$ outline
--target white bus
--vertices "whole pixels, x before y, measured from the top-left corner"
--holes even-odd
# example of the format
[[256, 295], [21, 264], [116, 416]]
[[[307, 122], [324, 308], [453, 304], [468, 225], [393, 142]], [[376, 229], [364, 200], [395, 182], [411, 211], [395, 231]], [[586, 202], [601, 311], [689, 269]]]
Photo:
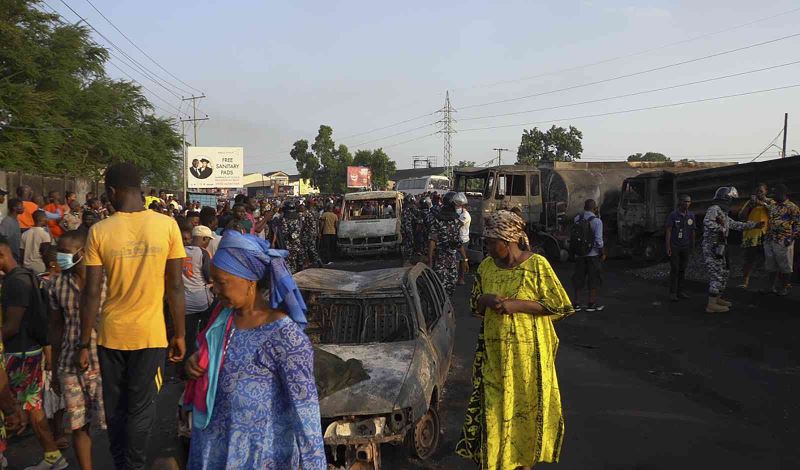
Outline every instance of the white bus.
[[403, 179], [397, 182], [395, 189], [406, 194], [417, 195], [427, 192], [437, 192], [442, 193], [447, 192], [450, 188], [450, 182], [448, 178], [444, 176], [431, 175], [423, 177]]

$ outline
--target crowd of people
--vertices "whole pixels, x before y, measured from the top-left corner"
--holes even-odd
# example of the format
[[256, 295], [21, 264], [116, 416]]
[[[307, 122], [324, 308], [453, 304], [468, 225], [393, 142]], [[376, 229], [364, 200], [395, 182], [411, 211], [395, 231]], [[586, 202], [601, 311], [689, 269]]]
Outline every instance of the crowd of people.
[[[192, 201], [183, 206], [174, 196], [153, 190], [144, 194], [137, 167], [123, 162], [106, 169], [104, 195], [88, 194], [82, 203], [74, 192], [49, 192], [46, 200], [23, 184], [8, 201], [0, 225], [2, 335], [0, 369], [0, 466], [5, 466], [6, 436], [31, 426], [42, 449], [42, 462], [27, 469], [63, 469], [69, 465], [61, 452], [71, 441], [80, 468], [92, 469], [92, 437], [99, 428], [107, 431], [115, 469], [145, 469], [147, 439], [155, 417], [155, 399], [164, 383], [166, 363], [176, 364], [179, 378], [187, 383], [182, 406], [191, 413], [192, 439], [188, 464], [189, 469], [246, 468], [326, 468], [311, 345], [303, 330], [307, 322], [305, 302], [291, 275], [301, 270], [330, 264], [336, 256], [337, 231], [342, 209], [341, 197], [287, 198], [255, 198], [241, 195], [212, 207]], [[482, 321], [473, 367], [473, 388], [456, 453], [486, 468], [525, 468], [559, 459], [564, 424], [555, 368], [557, 342], [553, 322], [577, 311], [595, 312], [605, 308], [599, 300], [604, 254], [603, 227], [595, 201], [588, 199], [571, 224], [570, 247], [575, 259], [571, 300], [546, 258], [532, 252], [528, 228], [518, 208], [499, 209], [484, 219], [483, 241], [486, 255], [474, 274], [470, 308]], [[671, 261], [670, 298], [675, 301], [687, 297], [684, 287], [685, 270], [696, 239], [702, 229], [702, 253], [710, 276], [707, 312], [726, 312], [732, 305], [723, 298], [728, 278], [727, 234], [742, 229], [745, 263], [743, 287], [748, 288], [753, 268], [761, 256], [770, 275], [765, 291], [785, 296], [792, 270], [792, 246], [800, 233], [800, 210], [788, 199], [786, 186], [776, 185], [769, 199], [767, 185], [758, 185], [735, 221], [728, 213], [738, 194], [734, 187], [720, 187], [699, 228], [686, 195], [666, 221], [666, 249]], [[450, 297], [469, 271], [470, 217], [467, 197], [461, 192], [404, 197], [401, 216], [402, 256], [406, 265], [421, 259], [433, 269]]]
[[[758, 183], [750, 196], [738, 212], [738, 220], [730, 216], [731, 207], [739, 196], [737, 189], [731, 186], [719, 188], [716, 192], [712, 204], [700, 219], [691, 211], [692, 201], [690, 195], [680, 195], [677, 209], [669, 215], [665, 223], [666, 235], [666, 252], [670, 259], [670, 299], [675, 302], [689, 297], [684, 290], [685, 273], [697, 236], [702, 235], [701, 250], [704, 264], [709, 276], [707, 313], [724, 313], [731, 310], [732, 302], [724, 298], [730, 273], [729, 236], [731, 231], [742, 231], [743, 280], [739, 287], [747, 290], [750, 286], [752, 273], [758, 263], [762, 263], [769, 280], [761, 288], [761, 293], [788, 296], [794, 265], [794, 244], [800, 237], [800, 208], [788, 198], [789, 190], [784, 184], [778, 184], [771, 190], [775, 198], [768, 198], [769, 189], [767, 183]], [[698, 224], [697, 220], [702, 220], [702, 225]]]

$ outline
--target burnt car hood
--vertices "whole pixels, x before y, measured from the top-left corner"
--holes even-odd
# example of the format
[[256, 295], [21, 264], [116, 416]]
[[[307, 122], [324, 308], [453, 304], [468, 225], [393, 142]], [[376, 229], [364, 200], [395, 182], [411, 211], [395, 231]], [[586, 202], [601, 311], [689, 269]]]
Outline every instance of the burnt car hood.
[[372, 415], [392, 412], [395, 407], [404, 405], [396, 403], [409, 373], [417, 346], [417, 340], [391, 343], [375, 343], [360, 345], [317, 345], [317, 347], [338, 356], [344, 360], [356, 359], [361, 361], [370, 378], [320, 399], [320, 410], [322, 418], [333, 418], [350, 415]]

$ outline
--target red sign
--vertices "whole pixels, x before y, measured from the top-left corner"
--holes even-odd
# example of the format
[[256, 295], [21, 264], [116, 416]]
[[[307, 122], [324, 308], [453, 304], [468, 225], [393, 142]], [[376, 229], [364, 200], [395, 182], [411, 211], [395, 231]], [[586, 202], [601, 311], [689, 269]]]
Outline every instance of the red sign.
[[367, 167], [361, 167], [347, 166], [347, 188], [371, 188], [371, 169]]

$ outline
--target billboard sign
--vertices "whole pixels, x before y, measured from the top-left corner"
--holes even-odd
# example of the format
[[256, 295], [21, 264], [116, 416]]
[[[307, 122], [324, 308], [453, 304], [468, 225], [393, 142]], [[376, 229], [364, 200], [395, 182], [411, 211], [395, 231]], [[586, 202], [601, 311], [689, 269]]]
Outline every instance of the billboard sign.
[[347, 188], [371, 188], [371, 169], [367, 167], [363, 167], [347, 166]]
[[188, 147], [186, 178], [188, 188], [196, 189], [203, 188], [243, 188], [243, 147]]

